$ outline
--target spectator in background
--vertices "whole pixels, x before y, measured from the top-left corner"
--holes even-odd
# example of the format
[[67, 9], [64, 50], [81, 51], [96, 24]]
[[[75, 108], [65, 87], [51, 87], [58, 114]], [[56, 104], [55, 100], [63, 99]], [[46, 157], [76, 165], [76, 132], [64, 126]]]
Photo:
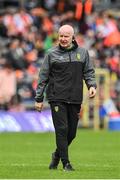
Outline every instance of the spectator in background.
[[14, 19], [13, 18], [16, 27], [16, 31], [18, 35], [25, 34], [23, 33], [28, 33], [29, 32], [29, 28], [30, 28], [33, 22], [33, 20], [30, 14], [25, 11], [27, 10], [23, 9], [21, 9], [16, 13], [15, 13], [13, 17]]
[[21, 46], [21, 43], [19, 39], [15, 38], [14, 40], [13, 38], [9, 45], [9, 49], [7, 54], [6, 52], [6, 56], [8, 63], [12, 64], [11, 65], [14, 69], [18, 69], [22, 70], [26, 69], [28, 64], [27, 63], [25, 60], [24, 56], [25, 54], [24, 50]]
[[16, 77], [15, 72], [14, 72], [12, 67], [10, 63], [6, 62], [3, 66], [2, 70], [1, 68], [0, 71], [0, 109], [4, 109], [8, 110], [9, 109], [9, 105], [11, 100], [16, 93]]
[[16, 34], [16, 26], [14, 22], [14, 13], [10, 12], [11, 11], [6, 11], [6, 12], [3, 18], [3, 23], [7, 29], [7, 35], [8, 37], [13, 36], [17, 35]]
[[0, 37], [5, 38], [3, 37], [7, 37], [7, 31], [8, 31], [6, 27], [3, 22], [3, 19], [4, 15], [3, 14], [1, 15], [0, 13]]

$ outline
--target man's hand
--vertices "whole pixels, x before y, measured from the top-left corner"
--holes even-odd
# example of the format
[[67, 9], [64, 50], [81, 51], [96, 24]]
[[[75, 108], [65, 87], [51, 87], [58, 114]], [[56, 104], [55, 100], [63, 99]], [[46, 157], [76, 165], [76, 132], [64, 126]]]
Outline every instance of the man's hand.
[[96, 95], [96, 91], [95, 87], [90, 87], [89, 92], [89, 97], [92, 98]]
[[35, 108], [36, 110], [41, 112], [43, 108], [43, 102], [35, 102]]

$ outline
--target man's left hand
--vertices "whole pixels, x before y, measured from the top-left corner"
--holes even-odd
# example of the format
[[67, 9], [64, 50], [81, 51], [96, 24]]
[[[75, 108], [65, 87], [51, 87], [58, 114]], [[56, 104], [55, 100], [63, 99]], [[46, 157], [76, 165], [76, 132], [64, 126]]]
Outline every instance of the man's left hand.
[[96, 91], [95, 87], [90, 87], [89, 92], [89, 97], [92, 98], [96, 95]]

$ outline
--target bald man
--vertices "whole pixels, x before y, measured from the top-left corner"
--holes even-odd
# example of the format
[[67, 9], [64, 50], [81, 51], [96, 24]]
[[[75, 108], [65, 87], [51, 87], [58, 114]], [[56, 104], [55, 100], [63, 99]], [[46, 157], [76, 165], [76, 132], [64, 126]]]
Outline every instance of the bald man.
[[52, 159], [48, 169], [57, 169], [60, 159], [63, 165], [63, 170], [68, 171], [73, 171], [74, 169], [71, 165], [68, 152], [68, 148], [72, 141], [75, 137], [79, 118], [78, 119], [78, 115], [80, 111], [81, 105], [83, 98], [83, 80], [84, 80], [88, 88], [89, 97], [91, 98], [95, 96], [96, 92], [95, 72], [87, 50], [78, 46], [74, 36], [75, 36], [73, 27], [69, 25], [64, 25], [60, 27], [58, 34], [58, 40], [59, 44], [51, 49], [46, 53], [44, 61], [42, 66], [40, 69], [39, 78], [37, 87], [35, 101], [36, 99], [35, 106], [36, 110], [40, 111], [43, 109], [43, 105], [44, 93], [46, 85], [47, 85], [46, 92], [47, 98], [51, 108], [53, 123], [55, 128], [56, 142], [56, 150], [52, 154]]

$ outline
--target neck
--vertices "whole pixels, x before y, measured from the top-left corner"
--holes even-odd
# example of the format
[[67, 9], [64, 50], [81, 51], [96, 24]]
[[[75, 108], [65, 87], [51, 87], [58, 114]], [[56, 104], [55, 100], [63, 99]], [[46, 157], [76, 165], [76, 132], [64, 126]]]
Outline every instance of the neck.
[[73, 46], [72, 42], [69, 47], [66, 47], [66, 49], [71, 49]]

